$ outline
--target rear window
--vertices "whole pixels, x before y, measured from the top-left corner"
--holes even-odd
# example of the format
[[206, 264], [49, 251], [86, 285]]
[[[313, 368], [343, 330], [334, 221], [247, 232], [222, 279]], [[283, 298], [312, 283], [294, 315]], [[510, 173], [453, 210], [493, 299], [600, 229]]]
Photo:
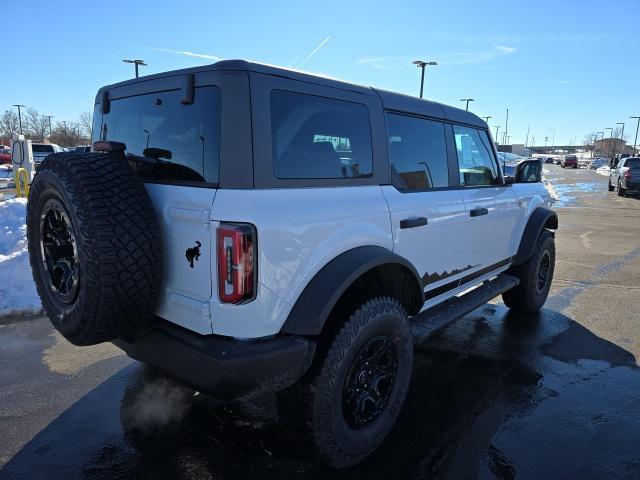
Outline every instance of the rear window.
[[52, 145], [32, 144], [32, 152], [35, 153], [54, 153], [54, 149]]
[[327, 179], [369, 177], [372, 173], [372, 153], [370, 123], [368, 109], [365, 105], [346, 101], [276, 90], [271, 95], [272, 152], [275, 177], [282, 179]]
[[625, 162], [625, 167], [634, 168], [640, 168], [640, 159], [638, 158], [634, 158], [630, 159], [627, 159]]
[[194, 102], [188, 105], [181, 104], [182, 92], [178, 90], [148, 94], [111, 101], [110, 112], [101, 116], [97, 105], [93, 129], [94, 141], [99, 139], [122, 142], [126, 145], [126, 155], [132, 166], [144, 180], [164, 182], [204, 182], [217, 184], [219, 176], [220, 114], [220, 91], [216, 86], [196, 87]]

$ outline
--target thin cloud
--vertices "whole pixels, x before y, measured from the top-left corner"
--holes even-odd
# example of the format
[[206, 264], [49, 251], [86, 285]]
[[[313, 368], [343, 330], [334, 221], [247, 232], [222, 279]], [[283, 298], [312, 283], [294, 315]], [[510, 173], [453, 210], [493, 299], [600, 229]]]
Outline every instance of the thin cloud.
[[[514, 47], [502, 45], [498, 45], [484, 50], [464, 52], [457, 52], [441, 54], [431, 54], [428, 59], [436, 60], [440, 66], [449, 66], [484, 63], [503, 56], [512, 54], [518, 50]], [[379, 70], [393, 70], [399, 68], [408, 66], [410, 62], [420, 56], [407, 57], [409, 56], [391, 56], [385, 57], [381, 56], [379, 57], [366, 57], [357, 60], [357, 64], [366, 65]]]
[[297, 69], [301, 67], [305, 64], [332, 38], [332, 35], [330, 35], [327, 37], [314, 49], [297, 65]]
[[148, 47], [149, 50], [151, 50], [170, 53], [182, 55], [191, 57], [200, 58], [204, 59], [217, 61], [222, 60], [222, 57], [217, 56], [213, 55], [193, 52], [162, 48]]

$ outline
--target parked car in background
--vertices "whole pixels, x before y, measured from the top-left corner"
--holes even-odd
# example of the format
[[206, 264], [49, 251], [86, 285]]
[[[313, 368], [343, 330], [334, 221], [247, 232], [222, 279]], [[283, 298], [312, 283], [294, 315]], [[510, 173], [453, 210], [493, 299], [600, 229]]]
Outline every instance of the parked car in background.
[[537, 158], [543, 162], [543, 163], [552, 164], [554, 161], [553, 157], [539, 157]]
[[11, 163], [11, 150], [9, 147], [3, 146], [0, 149], [0, 164], [7, 164]]
[[87, 153], [91, 151], [91, 146], [89, 145], [86, 145], [82, 146], [76, 146], [73, 150], [74, 153]]
[[608, 163], [607, 159], [599, 157], [596, 158], [591, 160], [590, 165], [589, 163], [589, 168], [595, 170], [608, 164]]
[[553, 159], [553, 163], [556, 165], [561, 165], [561, 158], [559, 158], [549, 157]]
[[569, 167], [578, 168], [578, 160], [576, 155], [565, 155], [561, 162], [561, 166], [562, 168]]
[[65, 150], [55, 144], [43, 143], [32, 143], [33, 160], [36, 164], [40, 163], [50, 154], [64, 151]]
[[611, 169], [609, 177], [608, 190], [613, 191], [617, 185], [617, 192], [619, 196], [624, 196], [629, 189], [635, 191], [640, 190], [640, 157], [627, 157], [620, 160], [617, 167]]

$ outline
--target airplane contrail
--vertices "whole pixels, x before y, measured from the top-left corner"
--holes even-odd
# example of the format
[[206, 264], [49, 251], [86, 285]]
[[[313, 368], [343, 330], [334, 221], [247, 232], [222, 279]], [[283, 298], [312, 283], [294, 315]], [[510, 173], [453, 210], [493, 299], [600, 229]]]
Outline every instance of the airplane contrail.
[[314, 50], [297, 65], [298, 68], [301, 67], [315, 55], [332, 37], [332, 35], [330, 35], [322, 41]]

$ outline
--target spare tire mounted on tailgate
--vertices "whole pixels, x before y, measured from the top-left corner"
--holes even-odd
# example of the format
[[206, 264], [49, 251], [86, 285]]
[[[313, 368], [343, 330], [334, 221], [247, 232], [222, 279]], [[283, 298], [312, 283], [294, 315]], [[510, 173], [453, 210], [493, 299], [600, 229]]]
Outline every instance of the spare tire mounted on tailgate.
[[34, 279], [45, 310], [56, 328], [75, 345], [90, 345], [118, 338], [131, 338], [148, 323], [158, 299], [162, 275], [162, 248], [159, 224], [145, 188], [122, 155], [95, 153], [77, 154], [60, 153], [49, 155], [41, 164], [31, 186], [27, 211], [28, 246]]

